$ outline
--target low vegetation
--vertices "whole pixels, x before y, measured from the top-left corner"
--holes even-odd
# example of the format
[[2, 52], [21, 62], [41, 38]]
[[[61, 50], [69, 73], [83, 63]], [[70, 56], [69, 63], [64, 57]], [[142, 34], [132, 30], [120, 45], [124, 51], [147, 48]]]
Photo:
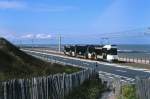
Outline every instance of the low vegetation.
[[108, 89], [106, 87], [104, 83], [103, 85], [100, 79], [96, 79], [96, 77], [94, 77], [92, 78], [91, 79], [86, 81], [80, 86], [79, 87], [74, 89], [69, 95], [64, 98], [67, 99], [99, 99], [100, 95], [101, 97], [101, 93], [102, 93]]
[[123, 86], [121, 91], [122, 95], [119, 97], [117, 98], [120, 99], [137, 99], [136, 96], [136, 90], [135, 85], [126, 85], [124, 86]]
[[76, 72], [80, 70], [80, 68], [77, 68], [69, 66], [63, 66], [59, 64], [52, 63], [46, 62], [31, 56], [23, 52], [18, 48], [9, 42], [5, 39], [4, 38], [0, 38], [0, 81], [9, 79], [18, 78], [22, 78], [34, 76], [40, 76], [52, 74], [59, 73], [64, 73], [62, 72], [69, 73]]

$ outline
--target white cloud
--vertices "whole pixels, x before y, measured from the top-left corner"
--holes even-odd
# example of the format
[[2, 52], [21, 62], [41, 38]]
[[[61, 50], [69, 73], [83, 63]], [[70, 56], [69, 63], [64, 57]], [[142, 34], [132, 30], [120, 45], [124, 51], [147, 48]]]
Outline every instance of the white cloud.
[[35, 36], [32, 34], [29, 34], [21, 36], [21, 38], [28, 39], [33, 39]]
[[68, 5], [66, 5], [60, 6], [62, 5], [56, 6], [58, 5], [51, 6], [47, 4], [43, 4], [33, 3], [22, 1], [0, 1], [0, 10], [10, 9], [13, 10], [11, 9], [16, 10], [22, 10], [36, 12], [60, 12], [72, 10], [76, 9], [77, 7], [72, 6]]
[[20, 9], [26, 7], [26, 4], [24, 2], [12, 1], [0, 1], [0, 9]]
[[51, 38], [51, 35], [49, 34], [37, 34], [36, 37], [38, 39], [47, 39]]
[[28, 34], [21, 36], [21, 38], [26, 39], [50, 39], [51, 37], [51, 35], [49, 34]]

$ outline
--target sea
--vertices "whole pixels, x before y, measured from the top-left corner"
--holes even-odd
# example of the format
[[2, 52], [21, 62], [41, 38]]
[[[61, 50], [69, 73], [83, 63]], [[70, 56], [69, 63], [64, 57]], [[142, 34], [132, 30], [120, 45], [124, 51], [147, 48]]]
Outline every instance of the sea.
[[150, 45], [140, 45], [134, 44], [136, 45], [120, 45], [116, 46], [118, 47], [118, 55], [121, 57], [138, 58], [141, 58], [150, 59]]
[[[150, 59], [150, 45], [143, 45], [145, 44], [141, 45], [134, 44], [130, 45], [132, 44], [129, 45], [125, 44], [127, 45], [123, 44], [125, 45], [117, 45], [118, 51], [118, 56], [121, 57], [135, 58], [139, 58]], [[34, 47], [41, 48], [45, 48], [53, 50], [58, 50], [58, 45], [54, 44], [22, 44], [24, 45], [19, 45], [17, 46], [24, 47]], [[61, 48], [61, 50], [62, 52], [65, 45], [62, 45]]]

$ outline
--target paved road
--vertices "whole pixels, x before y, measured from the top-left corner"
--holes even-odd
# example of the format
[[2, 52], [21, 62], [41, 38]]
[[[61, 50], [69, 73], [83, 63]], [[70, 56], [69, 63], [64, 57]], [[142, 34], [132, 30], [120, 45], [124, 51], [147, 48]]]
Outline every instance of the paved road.
[[96, 67], [96, 71], [99, 72], [103, 73], [105, 75], [119, 77], [123, 79], [127, 79], [134, 80], [136, 76], [137, 78], [137, 76], [144, 77], [150, 77], [150, 71], [146, 70], [146, 71], [138, 69], [130, 68], [122, 68], [122, 67], [117, 65], [117, 64], [106, 63], [102, 62], [93, 61], [82, 59], [77, 58], [73, 58], [65, 56], [52, 54], [46, 52], [32, 51], [28, 50], [24, 50], [24, 51], [29, 53], [33, 55], [40, 56], [44, 55], [44, 57], [46, 57], [48, 59], [52, 59], [63, 62], [73, 64], [82, 66], [90, 68]]

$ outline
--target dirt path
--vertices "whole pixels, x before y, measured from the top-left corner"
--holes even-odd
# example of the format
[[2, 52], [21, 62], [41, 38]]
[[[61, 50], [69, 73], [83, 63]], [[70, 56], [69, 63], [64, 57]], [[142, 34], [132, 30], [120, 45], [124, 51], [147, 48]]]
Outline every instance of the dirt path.
[[101, 97], [98, 99], [115, 99], [115, 96], [113, 92], [112, 91], [108, 91], [108, 92], [103, 93]]

